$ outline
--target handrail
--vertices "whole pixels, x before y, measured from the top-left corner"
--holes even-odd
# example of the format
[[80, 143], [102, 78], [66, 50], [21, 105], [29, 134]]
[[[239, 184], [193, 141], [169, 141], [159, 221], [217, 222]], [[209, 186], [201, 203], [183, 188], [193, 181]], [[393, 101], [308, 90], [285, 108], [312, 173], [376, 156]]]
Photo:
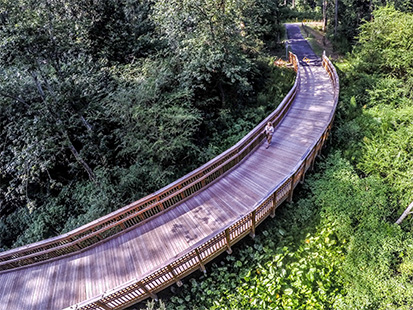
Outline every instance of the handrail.
[[298, 67], [298, 58], [290, 52], [290, 61], [293, 65], [297, 73], [294, 85], [275, 111], [273, 112], [235, 145], [222, 153], [202, 166], [154, 193], [98, 219], [69, 232], [58, 236], [0, 253], [0, 271], [18, 268], [39, 263], [56, 258], [81, 252], [88, 248], [133, 228], [137, 225], [187, 199], [202, 189], [210, 185], [218, 178], [236, 166], [262, 142], [264, 136], [263, 131], [267, 122], [272, 121], [275, 127], [286, 114], [298, 90], [300, 78]]
[[149, 272], [138, 279], [132, 280], [112, 290], [106, 292], [102, 295], [77, 304], [65, 309], [72, 310], [123, 309], [135, 303], [150, 297], [158, 299], [155, 293], [174, 283], [180, 283], [180, 279], [198, 269], [205, 271], [205, 264], [225, 251], [231, 252], [231, 246], [248, 234], [255, 235], [255, 228], [268, 216], [274, 217], [276, 208], [287, 199], [291, 201], [294, 189], [298, 183], [303, 181], [305, 174], [309, 168], [313, 166], [315, 158], [320, 152], [331, 130], [333, 120], [338, 101], [339, 91], [339, 80], [335, 68], [324, 53], [322, 57], [322, 65], [328, 73], [333, 84], [334, 90], [334, 105], [329, 120], [320, 136], [289, 175], [265, 197], [254, 206], [253, 211], [245, 214], [213, 235], [205, 238], [189, 248], [184, 252], [171, 259], [161, 266], [155, 272]]

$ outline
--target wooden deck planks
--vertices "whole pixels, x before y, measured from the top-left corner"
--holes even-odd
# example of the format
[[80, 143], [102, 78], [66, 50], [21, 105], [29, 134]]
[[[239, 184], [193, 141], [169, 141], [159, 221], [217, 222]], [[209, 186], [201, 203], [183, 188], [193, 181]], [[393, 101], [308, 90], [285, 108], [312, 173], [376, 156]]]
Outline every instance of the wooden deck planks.
[[130, 251], [132, 255], [132, 260], [134, 263], [134, 271], [132, 275], [130, 276], [137, 277], [138, 277], [142, 275], [148, 270], [152, 267], [150, 262], [145, 263], [144, 259], [147, 255], [142, 252], [146, 252], [146, 247], [142, 245], [142, 238], [137, 237], [136, 235], [136, 239], [132, 239], [128, 238], [126, 243], [130, 244]]
[[210, 235], [215, 231], [210, 227], [208, 220], [207, 222], [201, 221], [199, 219], [199, 214], [197, 208], [191, 209], [189, 205], [185, 203], [185, 207], [188, 212], [187, 214], [192, 216], [187, 216], [185, 219], [185, 224], [188, 230], [193, 232], [196, 236], [193, 241], [188, 244], [193, 244], [193, 242], [197, 242]]
[[328, 112], [318, 111], [314, 111], [307, 109], [303, 108], [295, 108], [290, 110], [293, 114], [291, 115], [301, 115], [307, 119], [314, 120], [323, 120], [324, 122], [328, 121], [330, 117], [330, 113]]
[[[235, 214], [233, 211], [228, 209], [224, 211], [217, 200], [210, 195], [208, 200], [203, 200], [202, 207], [196, 215], [195, 218], [200, 223], [204, 225], [209, 225], [213, 231], [220, 230], [224, 224], [231, 220], [231, 219]], [[194, 197], [196, 202], [201, 203], [200, 197]]]
[[290, 159], [292, 155], [288, 154], [288, 158], [284, 153], [280, 152], [280, 148], [274, 143], [266, 150], [269, 153], [274, 152], [278, 152], [277, 156], [280, 158], [276, 161], [272, 161], [267, 156], [263, 156], [260, 159], [260, 166], [252, 168], [247, 172], [243, 172], [247, 175], [250, 173], [249, 171], [258, 170], [262, 173], [268, 174], [270, 178], [274, 174], [280, 174], [280, 177], [285, 176], [286, 172], [287, 174], [292, 170], [288, 168], [296, 166]]
[[293, 109], [300, 109], [304, 110], [321, 112], [326, 113], [331, 113], [331, 105], [323, 104], [317, 104], [315, 103], [311, 104], [307, 104], [310, 102], [304, 103], [306, 102], [297, 102], [296, 104], [295, 102], [292, 108]]
[[[58, 285], [59, 291], [56, 295], [58, 302], [54, 303], [57, 309], [61, 309], [70, 306], [70, 300], [79, 299], [82, 297], [79, 293], [79, 288], [82, 286], [78, 284], [78, 276], [80, 268], [77, 261], [72, 261], [66, 265], [67, 267], [66, 271], [63, 282], [61, 277]], [[104, 284], [108, 285], [110, 283], [106, 283], [112, 281], [108, 281]], [[71, 271], [77, 269], [75, 273]], [[76, 269], [74, 265], [77, 265]], [[106, 292], [106, 287], [105, 290]]]
[[[161, 242], [163, 241], [162, 234], [162, 226], [152, 227], [153, 228], [144, 235], [146, 242], [141, 244], [141, 247], [148, 243], [149, 247], [149, 251], [147, 252], [148, 258], [145, 260], [151, 260], [152, 264], [152, 269], [157, 269], [163, 266], [163, 262], [164, 263], [174, 256], [170, 254], [170, 247], [166, 247], [164, 243]], [[169, 236], [174, 236], [169, 240], [169, 244], [176, 245], [176, 234], [171, 234], [170, 232]], [[152, 224], [149, 221], [147, 224], [148, 225]]]
[[300, 104], [322, 106], [327, 106], [331, 108], [332, 104], [328, 99], [330, 96], [333, 97], [333, 94], [325, 94], [321, 95], [314, 96], [304, 95], [298, 95], [295, 100], [297, 101], [298, 105], [299, 107], [300, 105]]
[[302, 130], [303, 130], [304, 127], [306, 130], [315, 131], [319, 130], [321, 133], [322, 131], [326, 125], [326, 123], [322, 121], [316, 120], [309, 120], [307, 119], [303, 116], [298, 117], [297, 115], [293, 115], [294, 119], [287, 119], [284, 123], [283, 121], [282, 126], [288, 127], [292, 129], [293, 131]]
[[[94, 284], [92, 268], [85, 268], [84, 276], [84, 280], [83, 285], [85, 290], [85, 294], [86, 298], [92, 298], [94, 295], [94, 288], [95, 284]], [[91, 256], [92, 255], [87, 255], [83, 257], [84, 263], [86, 266], [90, 266], [91, 264], [91, 260], [90, 262]]]
[[[71, 268], [70, 261], [69, 264], [66, 258], [61, 261], [56, 261], [57, 264], [44, 269], [44, 270], [49, 269], [56, 268], [57, 276], [53, 281], [47, 280], [47, 283], [45, 283], [45, 287], [48, 287], [48, 292], [53, 298], [47, 302], [49, 309], [58, 309], [63, 307], [62, 303], [62, 299], [66, 300], [68, 305], [71, 299], [72, 301], [74, 296], [70, 290], [70, 286], [71, 284], [68, 280], [68, 274], [72, 274], [70, 266]], [[34, 309], [42, 309], [38, 307]]]
[[238, 214], [244, 214], [245, 211], [249, 210], [249, 206], [251, 206], [255, 201], [254, 197], [250, 196], [247, 191], [240, 191], [239, 189], [240, 187], [237, 182], [232, 182], [228, 178], [224, 178], [220, 184], [226, 185], [224, 189], [225, 193], [225, 197], [226, 201], [232, 201], [232, 205], [237, 205], [237, 208]]
[[[19, 299], [17, 295], [21, 292], [21, 287], [19, 291], [17, 286], [15, 286], [16, 278], [17, 277], [18, 279], [18, 272], [7, 272], [5, 277], [2, 277], [2, 285], [3, 283], [5, 289], [3, 294], [1, 295], [3, 299], [0, 299], [0, 305], [6, 309], [13, 309], [13, 307], [22, 307], [21, 303], [20, 305]], [[24, 297], [25, 296], [20, 297], [23, 299]], [[8, 284], [4, 284], [4, 282], [6, 283]]]
[[[278, 137], [273, 138], [273, 140], [272, 144], [274, 144], [277, 149], [280, 149], [285, 152], [289, 153], [294, 156], [292, 159], [295, 158], [294, 154], [303, 154], [307, 151], [309, 146], [311, 146], [314, 142], [314, 140], [318, 138], [320, 134], [313, 134], [315, 135], [311, 139], [303, 137], [300, 133], [294, 133], [290, 135], [292, 136], [288, 136], [283, 139], [277, 139]], [[296, 138], [298, 136], [301, 138]]]
[[[49, 300], [48, 295], [53, 291], [54, 285], [59, 279], [58, 275], [55, 272], [55, 268], [53, 264], [50, 269], [49, 267], [44, 274], [40, 265], [38, 269], [34, 271], [37, 272], [37, 276], [39, 279], [35, 285], [38, 291], [37, 293], [32, 294], [34, 299], [30, 302], [32, 306], [37, 304], [41, 305], [44, 309], [48, 309], [49, 305]], [[45, 285], [46, 283], [41, 279], [44, 277], [49, 280], [53, 285], [49, 286]], [[32, 274], [32, 277], [36, 277], [36, 275]]]
[[[173, 257], [179, 253], [184, 251], [188, 247], [186, 239], [184, 235], [180, 234], [178, 229], [179, 227], [176, 221], [182, 214], [188, 214], [183, 212], [187, 211], [185, 210], [184, 206], [179, 206], [179, 208], [175, 208], [170, 212], [166, 212], [165, 216], [167, 216], [168, 220], [168, 224], [163, 226], [162, 230], [164, 233], [163, 238], [164, 242], [169, 243], [170, 246], [173, 252]], [[173, 238], [171, 240], [171, 234], [173, 234]]]
[[[163, 244], [156, 244], [153, 232], [149, 232], [144, 234], [139, 238], [140, 251], [142, 255], [142, 263], [145, 267], [145, 274], [149, 270], [156, 270], [162, 264], [162, 260], [160, 252], [162, 251]], [[172, 230], [170, 234], [170, 242], [175, 244], [176, 240], [176, 231]], [[145, 248], [144, 252], [140, 249]]]
[[0, 285], [0, 296], [5, 296], [10, 294], [10, 286], [12, 285], [13, 277], [13, 272], [10, 272], [3, 274], [2, 281], [2, 285]]

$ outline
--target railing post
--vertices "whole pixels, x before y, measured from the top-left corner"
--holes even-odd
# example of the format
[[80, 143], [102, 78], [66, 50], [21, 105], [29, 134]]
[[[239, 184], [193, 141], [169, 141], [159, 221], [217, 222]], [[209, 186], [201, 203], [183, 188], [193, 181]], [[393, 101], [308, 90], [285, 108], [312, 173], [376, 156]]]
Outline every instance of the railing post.
[[[184, 192], [182, 192], [180, 193], [181, 199], [185, 199], [185, 195]], [[182, 188], [182, 184], [179, 184], [178, 189], [179, 190], [183, 189]]]
[[143, 213], [139, 213], [138, 216], [142, 222], [143, 220], [144, 222], [145, 218]]
[[156, 301], [158, 301], [158, 299], [157, 295], [153, 293], [149, 290], [146, 288], [145, 284], [141, 281], [139, 281], [138, 284], [147, 295], [152, 296], [150, 297]]
[[273, 195], [273, 206], [270, 214], [271, 218], [274, 218], [275, 216], [275, 212], [277, 205], [277, 191], [275, 191]]
[[[127, 229], [126, 228], [124, 223], [122, 222], [120, 222], [120, 225], [122, 229], [123, 230]], [[121, 220], [119, 216], [118, 218], [117, 216], [116, 221], [120, 221]]]
[[201, 184], [201, 185], [203, 189], [206, 185], [205, 179], [202, 177], [204, 176], [204, 172], [202, 171], [200, 172]]
[[201, 271], [204, 273], [206, 273], [206, 269], [204, 264], [203, 263], [198, 249], [195, 249], [196, 254], [199, 262]]
[[95, 301], [95, 303], [100, 307], [106, 310], [112, 310], [114, 309], [106, 305], [102, 302], [99, 300]]
[[256, 222], [256, 210], [254, 210], [251, 215], [252, 217], [252, 225], [250, 235], [253, 238], [255, 238], [255, 234]]
[[158, 202], [161, 200], [159, 196], [156, 197], [157, 202], [156, 202], [159, 207], [160, 207], [161, 211], [163, 211], [165, 209], [162, 203]]
[[312, 153], [310, 167], [311, 171], [315, 170], [314, 169], [316, 154], [315, 148], [314, 148]]
[[230, 241], [231, 241], [230, 238], [230, 234], [229, 229], [228, 227], [225, 231], [226, 238], [227, 244], [227, 250], [226, 250], [228, 254], [232, 254], [231, 244]]
[[[76, 242], [75, 244], [74, 242], [74, 246], [79, 250], [81, 250], [82, 249], [80, 245]], [[76, 241], [78, 240], [73, 240], [73, 238], [71, 238], [72, 242]]]
[[179, 279], [174, 271], [174, 270], [171, 265], [168, 265], [167, 267], [169, 272], [170, 272], [175, 280], [176, 283], [178, 287], [181, 287], [183, 284], [181, 280]]

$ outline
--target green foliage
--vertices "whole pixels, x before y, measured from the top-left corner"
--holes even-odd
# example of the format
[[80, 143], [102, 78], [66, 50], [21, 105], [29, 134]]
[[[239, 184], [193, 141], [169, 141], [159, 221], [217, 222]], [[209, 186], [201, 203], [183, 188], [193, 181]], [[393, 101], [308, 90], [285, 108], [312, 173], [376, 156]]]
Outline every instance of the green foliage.
[[[350, 63], [346, 61], [339, 64], [342, 86], [345, 91], [341, 94], [342, 103], [339, 107], [338, 116], [340, 125], [337, 131], [337, 140], [343, 147], [343, 154], [354, 163], [363, 175], [374, 175], [380, 177], [389, 186], [393, 186], [393, 194], [394, 200], [400, 202], [400, 208], [404, 208], [412, 198], [410, 188], [413, 183], [412, 172], [413, 159], [411, 150], [413, 129], [411, 120], [413, 116], [411, 101], [411, 92], [410, 77], [405, 75], [411, 68], [409, 59], [411, 52], [407, 52], [407, 42], [413, 28], [409, 26], [413, 20], [412, 14], [398, 12], [391, 8], [387, 7], [375, 11], [376, 20], [362, 27], [359, 46], [353, 54], [354, 58]], [[368, 61], [367, 53], [376, 53], [375, 61]], [[403, 31], [398, 31], [400, 24], [404, 25]], [[404, 62], [403, 69], [399, 61], [402, 57]], [[386, 46], [392, 46], [391, 52]], [[398, 23], [394, 24], [395, 19]]]
[[215, 125], [212, 129], [210, 142], [208, 146], [208, 153], [217, 155], [236, 143], [240, 140], [277, 107], [292, 86], [295, 78], [295, 74], [293, 70], [286, 68], [279, 68], [274, 66], [275, 57], [261, 58], [259, 64], [259, 70], [262, 74], [254, 82], [257, 91], [257, 96], [239, 105], [238, 109], [221, 109], [215, 120]]
[[[411, 218], [406, 219], [401, 228], [393, 224], [413, 198], [411, 190], [413, 185], [412, 126], [413, 113], [411, 101], [411, 88], [408, 77], [402, 73], [409, 69], [411, 62], [405, 62], [404, 69], [399, 65], [401, 56], [404, 60], [410, 57], [403, 42], [410, 36], [411, 14], [397, 12], [391, 8], [383, 8], [375, 12], [375, 21], [364, 25], [361, 29], [359, 46], [352, 55], [352, 59], [338, 63], [341, 82], [341, 102], [338, 113], [338, 127], [334, 136], [342, 152], [332, 155], [327, 161], [324, 175], [311, 185], [317, 204], [321, 205], [325, 219], [337, 222], [337, 234], [349, 240], [342, 273], [347, 293], [341, 309], [355, 308], [360, 309], [408, 309], [413, 301], [410, 267], [412, 259], [411, 250]], [[404, 31], [399, 28], [400, 23], [406, 26]], [[367, 53], [374, 53], [375, 58], [368, 57]], [[354, 168], [350, 166], [347, 160], [354, 164]], [[392, 51], [388, 50], [387, 45], [392, 46]], [[399, 23], [393, 24], [395, 18]]]
[[384, 7], [374, 12], [374, 20], [369, 23], [365, 23], [360, 29], [361, 31], [358, 38], [360, 47], [356, 52], [361, 61], [366, 67], [362, 69], [368, 72], [382, 73], [392, 77], [396, 77], [400, 79], [411, 79], [413, 67], [413, 48], [411, 39], [413, 36], [413, 14], [400, 12], [391, 7]]
[[[20, 1], [3, 1], [0, 22], [1, 61], [0, 88], [1, 155], [0, 160], [0, 248], [6, 249], [56, 235], [84, 224], [149, 193], [169, 183], [235, 143], [276, 107], [292, 84], [293, 72], [272, 66], [274, 59], [264, 56], [265, 42], [280, 38], [282, 17], [308, 18], [307, 6], [318, 15], [319, 10], [314, 2], [297, 2], [296, 13], [291, 13], [277, 1], [257, 0], [233, 1], [103, 1], [90, 6], [90, 1]], [[177, 296], [172, 297], [162, 309], [408, 309], [413, 303], [413, 261], [411, 216], [400, 227], [392, 224], [412, 199], [413, 154], [412, 63], [412, 15], [387, 6], [374, 12], [374, 21], [369, 23], [372, 12], [366, 1], [340, 1], [338, 34], [345, 45], [359, 35], [359, 44], [349, 59], [337, 64], [342, 89], [333, 139], [335, 149], [308, 183], [306, 194], [294, 203], [285, 205], [278, 211], [276, 219], [264, 222], [255, 240], [234, 248], [234, 254], [207, 266], [208, 275], [192, 279]], [[395, 3], [401, 11], [410, 11], [409, 4]], [[331, 21], [333, 8], [330, 4], [328, 13]], [[148, 310], [159, 306], [151, 303]]]
[[[176, 53], [182, 67], [181, 77], [185, 85], [191, 88], [202, 88], [207, 83], [219, 83], [221, 90], [225, 84], [234, 84], [246, 90], [251, 89], [246, 74], [251, 68], [251, 63], [247, 53], [242, 52], [246, 50], [252, 52], [257, 51], [259, 45], [255, 23], [246, 18], [246, 14], [251, 5], [255, 5], [256, 1], [250, 0], [239, 2], [219, 2], [207, 0], [203, 0], [196, 3], [192, 1], [157, 1], [154, 8], [154, 19], [171, 47], [172, 51]], [[222, 100], [225, 101], [225, 94], [221, 91]]]
[[0, 21], [0, 59], [3, 65], [0, 71], [1, 146], [0, 167], [0, 249], [6, 249], [56, 235], [84, 224], [146, 195], [166, 185], [207, 161], [229, 147], [273, 110], [292, 84], [293, 73], [270, 66], [263, 55], [264, 39], [280, 30], [274, 14], [278, 9], [272, 0], [248, 0], [221, 4], [205, 0], [200, 7], [193, 2], [106, 0], [90, 5], [90, 1], [45, 1], [2, 1]]
[[375, 176], [360, 178], [346, 160], [342, 159], [340, 153], [335, 153], [329, 157], [323, 166], [325, 170], [320, 178], [311, 183], [312, 192], [315, 203], [321, 207], [323, 221], [330, 222], [334, 221], [337, 235], [342, 240], [347, 240], [346, 254], [341, 275], [346, 283], [345, 288], [347, 292], [340, 305], [336, 309], [347, 309], [351, 308], [364, 309], [393, 309], [407, 307], [413, 303], [413, 284], [409, 277], [410, 271], [409, 267], [412, 259], [412, 249], [411, 244], [412, 232], [403, 232], [400, 227], [392, 224], [393, 213], [397, 206], [397, 202], [392, 194], [392, 188], [386, 185], [383, 180]]
[[403, 202], [407, 203], [411, 197], [411, 187], [413, 183], [413, 158], [412, 154], [413, 140], [413, 125], [412, 121], [413, 113], [413, 106], [409, 105], [405, 105], [393, 108], [387, 105], [380, 104], [368, 110], [365, 114], [365, 118], [370, 118], [371, 122], [364, 122], [364, 130], [366, 134], [364, 141], [364, 149], [357, 167], [366, 174], [370, 174], [379, 176], [389, 185], [394, 186], [395, 197], [399, 197]]

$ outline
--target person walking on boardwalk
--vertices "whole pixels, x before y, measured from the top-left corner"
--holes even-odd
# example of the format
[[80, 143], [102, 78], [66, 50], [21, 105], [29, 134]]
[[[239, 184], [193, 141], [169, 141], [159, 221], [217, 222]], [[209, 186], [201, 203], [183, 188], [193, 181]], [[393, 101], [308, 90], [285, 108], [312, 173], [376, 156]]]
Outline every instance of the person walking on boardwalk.
[[265, 130], [264, 132], [266, 136], [267, 141], [267, 145], [266, 148], [268, 148], [271, 143], [274, 132], [274, 128], [271, 122], [268, 122], [265, 128]]

